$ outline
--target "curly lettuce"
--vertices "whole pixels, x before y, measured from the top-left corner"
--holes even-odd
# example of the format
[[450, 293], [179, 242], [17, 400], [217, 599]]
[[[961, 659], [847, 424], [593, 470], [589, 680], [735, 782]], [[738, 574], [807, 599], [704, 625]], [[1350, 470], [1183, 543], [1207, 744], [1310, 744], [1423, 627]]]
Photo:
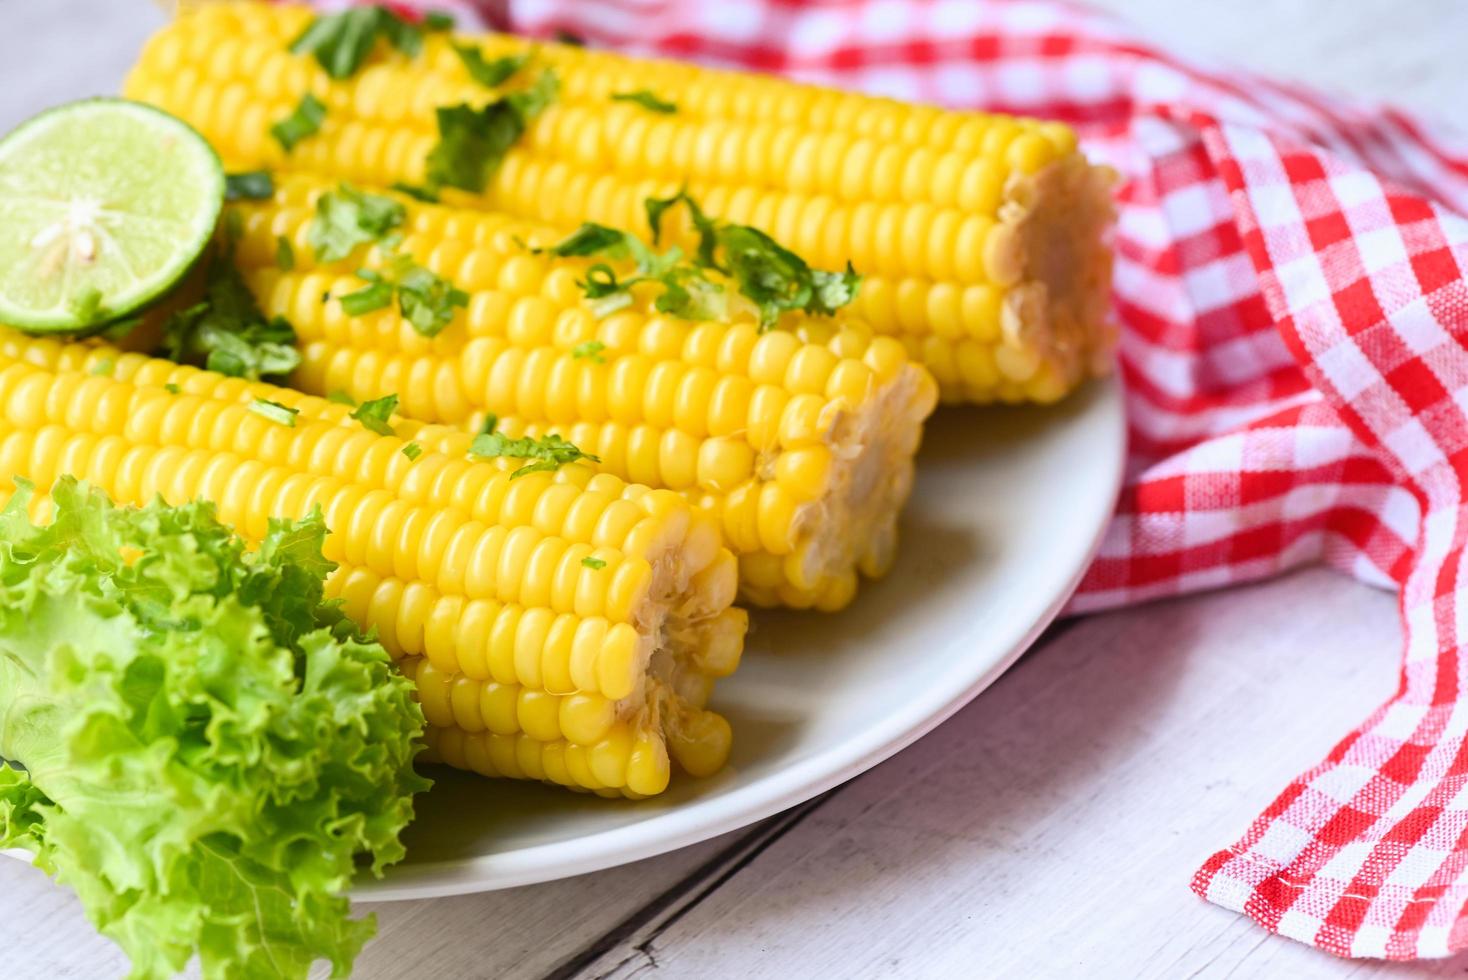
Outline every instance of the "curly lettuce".
[[76, 891], [95, 926], [129, 953], [135, 978], [165, 977], [182, 969], [195, 954], [207, 978], [304, 977], [314, 959], [326, 958], [340, 977], [375, 929], [373, 918], [351, 919], [345, 894], [359, 862], [377, 872], [404, 856], [399, 834], [413, 817], [412, 796], [428, 786], [412, 769], [424, 722], [408, 681], [395, 671], [381, 645], [362, 637], [323, 594], [325, 526], [318, 514], [298, 522], [273, 522], [259, 549], [250, 553], [207, 503], [122, 509], [86, 485], [65, 477], [53, 487], [54, 521], [38, 527], [27, 517], [28, 485], [0, 513], [0, 761], [0, 814], [0, 847], [29, 849], [37, 865]]

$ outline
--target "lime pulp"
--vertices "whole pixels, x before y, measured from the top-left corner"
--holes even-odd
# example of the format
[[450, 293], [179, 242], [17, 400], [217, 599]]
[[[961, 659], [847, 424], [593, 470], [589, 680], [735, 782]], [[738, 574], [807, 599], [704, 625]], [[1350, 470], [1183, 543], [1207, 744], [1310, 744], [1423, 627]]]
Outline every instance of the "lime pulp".
[[150, 106], [121, 99], [93, 99], [53, 108], [27, 121], [0, 140], [0, 322], [31, 332], [81, 332], [132, 313], [167, 291], [185, 275], [212, 236], [224, 199], [224, 172], [217, 154], [195, 130], [176, 118]]

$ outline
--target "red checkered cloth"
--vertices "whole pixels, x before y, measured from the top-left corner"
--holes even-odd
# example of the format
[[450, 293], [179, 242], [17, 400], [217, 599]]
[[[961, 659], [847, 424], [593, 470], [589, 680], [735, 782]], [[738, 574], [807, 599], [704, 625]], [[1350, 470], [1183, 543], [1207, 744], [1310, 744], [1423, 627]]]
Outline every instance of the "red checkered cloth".
[[914, 100], [1064, 119], [1080, 128], [1089, 152], [1122, 172], [1114, 295], [1131, 429], [1130, 475], [1116, 517], [1071, 609], [1087, 611], [1260, 578], [1307, 562], [1326, 561], [1374, 584], [1399, 589], [1407, 637], [1401, 689], [1319, 765], [1293, 782], [1235, 845], [1210, 857], [1192, 882], [1197, 894], [1251, 916], [1267, 928], [1339, 955], [1399, 958], [1442, 956], [1468, 947], [1468, 709], [1460, 692], [1468, 679], [1463, 478], [1468, 456], [1468, 151], [1398, 111], [1353, 107], [1296, 87], [1178, 58], [1148, 45], [1114, 22], [1079, 8], [1040, 0], [856, 0], [804, 4], [791, 0], [512, 0], [488, 3], [432, 2], [534, 36], [567, 30], [597, 45], [745, 68]]

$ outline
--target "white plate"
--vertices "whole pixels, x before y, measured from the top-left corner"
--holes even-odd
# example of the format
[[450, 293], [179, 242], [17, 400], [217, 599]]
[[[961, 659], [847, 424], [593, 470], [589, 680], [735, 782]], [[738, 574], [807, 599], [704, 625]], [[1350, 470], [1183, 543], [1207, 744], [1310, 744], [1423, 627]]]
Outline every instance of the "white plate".
[[663, 853], [739, 828], [813, 797], [886, 759], [943, 721], [998, 677], [1055, 616], [1087, 567], [1115, 501], [1123, 467], [1124, 429], [1120, 387], [1114, 380], [1092, 385], [1055, 409], [943, 409], [928, 427], [913, 500], [905, 513], [899, 562], [886, 581], [865, 585], [852, 608], [838, 615], [759, 613], [739, 673], [717, 686], [714, 704], [734, 726], [735, 744], [729, 768], [709, 780], [678, 778], [661, 797], [638, 803], [610, 801], [535, 784], [487, 780], [441, 768], [407, 835], [409, 857], [380, 881], [360, 883], [353, 896], [364, 901], [415, 899], [512, 887], [585, 873]]

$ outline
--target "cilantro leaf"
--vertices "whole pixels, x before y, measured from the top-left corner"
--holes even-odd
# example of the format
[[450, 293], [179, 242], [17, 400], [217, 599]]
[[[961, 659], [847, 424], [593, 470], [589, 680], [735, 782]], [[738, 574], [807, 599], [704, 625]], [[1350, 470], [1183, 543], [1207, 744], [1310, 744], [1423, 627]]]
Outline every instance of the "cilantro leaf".
[[507, 55], [490, 60], [486, 59], [482, 51], [474, 44], [453, 44], [452, 46], [466, 70], [473, 80], [486, 87], [495, 88], [501, 85], [523, 68], [528, 63], [530, 56], [528, 52], [515, 55]]
[[110, 358], [101, 358], [94, 363], [89, 370], [89, 374], [95, 376], [110, 376], [114, 373], [115, 367], [115, 361]]
[[437, 191], [430, 187], [413, 185], [405, 182], [395, 182], [389, 185], [389, 189], [405, 195], [424, 203], [440, 203], [441, 198]]
[[314, 56], [323, 69], [334, 79], [345, 79], [356, 73], [371, 54], [379, 38], [383, 38], [404, 54], [414, 58], [422, 49], [423, 29], [405, 20], [383, 5], [354, 7], [334, 14], [318, 16], [292, 42], [289, 49], [293, 54]]
[[413, 266], [401, 274], [397, 282], [397, 289], [400, 311], [419, 334], [430, 337], [435, 336], [451, 323], [456, 309], [467, 307], [469, 296], [447, 280], [420, 266]]
[[495, 432], [498, 424], [498, 416], [493, 413], [487, 413], [478, 430], [478, 435], [487, 435]]
[[430, 188], [450, 187], [477, 193], [483, 191], [490, 175], [498, 168], [505, 155], [520, 139], [529, 124], [558, 94], [559, 84], [553, 71], [546, 70], [529, 89], [510, 93], [480, 108], [475, 108], [467, 104], [440, 107], [435, 111], [440, 140], [429, 153], [426, 164], [427, 179]]
[[391, 304], [394, 292], [392, 284], [379, 279], [361, 289], [340, 297], [340, 302], [343, 312], [350, 316], [360, 316], [385, 308]]
[[266, 318], [227, 250], [222, 247], [211, 257], [205, 271], [205, 292], [201, 302], [175, 313], [165, 322], [163, 356], [178, 362], [201, 359], [207, 369], [223, 374], [255, 381], [263, 377], [289, 374], [301, 363], [296, 334], [290, 323], [281, 317]]
[[327, 113], [327, 107], [314, 96], [307, 93], [290, 115], [272, 125], [269, 131], [286, 153], [290, 153], [296, 145], [319, 131]]
[[132, 957], [134, 977], [172, 977], [196, 956], [203, 977], [305, 977], [314, 960], [324, 957], [342, 976], [373, 929], [370, 919], [352, 919], [345, 893], [361, 865], [379, 871], [404, 855], [399, 833], [412, 817], [414, 795], [427, 787], [412, 769], [424, 722], [410, 681], [397, 672], [380, 644], [362, 639], [324, 595], [323, 578], [333, 567], [320, 553], [326, 530], [319, 511], [299, 522], [273, 521], [254, 552], [203, 504], [116, 508], [101, 493], [65, 476], [51, 488], [55, 519], [37, 526], [26, 517], [29, 489], [19, 490], [0, 516], [0, 756], [25, 768], [0, 764], [0, 847], [32, 851], [37, 867], [73, 888], [92, 922]]
[[274, 401], [262, 398], [256, 398], [247, 404], [246, 408], [250, 411], [280, 425], [294, 428], [299, 411]]
[[406, 210], [402, 203], [390, 198], [361, 191], [343, 183], [335, 190], [323, 194], [316, 203], [316, 212], [308, 232], [308, 241], [320, 261], [334, 261], [347, 257], [360, 245], [379, 241], [405, 222]]
[[601, 462], [599, 457], [582, 452], [578, 447], [553, 432], [539, 439], [528, 438], [512, 439], [497, 431], [477, 435], [471, 444], [470, 455], [481, 458], [521, 458], [533, 461], [513, 471], [511, 480], [530, 473], [553, 471], [566, 464], [584, 459], [593, 462]]
[[588, 555], [581, 560], [581, 565], [590, 569], [596, 570], [600, 570], [606, 567], [607, 562], [605, 560], [596, 558]]
[[660, 242], [663, 215], [671, 208], [681, 203], [687, 207], [695, 230], [699, 237], [697, 260], [700, 265], [720, 271], [724, 271], [717, 261], [715, 254], [719, 244], [718, 235], [718, 223], [708, 217], [694, 199], [683, 189], [674, 196], [665, 199], [649, 198], [643, 201], [654, 245]]
[[336, 389], [329, 392], [325, 397], [329, 402], [346, 405], [355, 408], [357, 404], [350, 394], [340, 389]]
[[441, 11], [426, 11], [423, 16], [422, 26], [426, 31], [437, 32], [451, 31], [455, 26], [455, 18], [451, 14]]
[[415, 460], [422, 454], [423, 450], [417, 443], [410, 442], [404, 446], [401, 451], [403, 455], [407, 457], [410, 461]]
[[586, 359], [598, 364], [604, 364], [606, 360], [602, 353], [606, 348], [606, 344], [597, 340], [590, 340], [574, 346], [571, 352], [574, 359]]
[[364, 402], [348, 415], [349, 417], [361, 423], [364, 428], [380, 435], [393, 435], [394, 431], [390, 424], [390, 420], [397, 408], [399, 399], [395, 393], [384, 397]]
[[229, 201], [270, 199], [275, 193], [274, 181], [270, 172], [263, 170], [226, 174], [226, 183], [225, 200]]
[[275, 259], [277, 268], [283, 271], [292, 271], [295, 266], [295, 256], [294, 249], [289, 239], [282, 235], [277, 235], [276, 242], [276, 254]]
[[611, 101], [635, 103], [650, 111], [663, 114], [672, 114], [677, 112], [678, 108], [676, 104], [661, 99], [648, 89], [615, 93], [610, 96]]

